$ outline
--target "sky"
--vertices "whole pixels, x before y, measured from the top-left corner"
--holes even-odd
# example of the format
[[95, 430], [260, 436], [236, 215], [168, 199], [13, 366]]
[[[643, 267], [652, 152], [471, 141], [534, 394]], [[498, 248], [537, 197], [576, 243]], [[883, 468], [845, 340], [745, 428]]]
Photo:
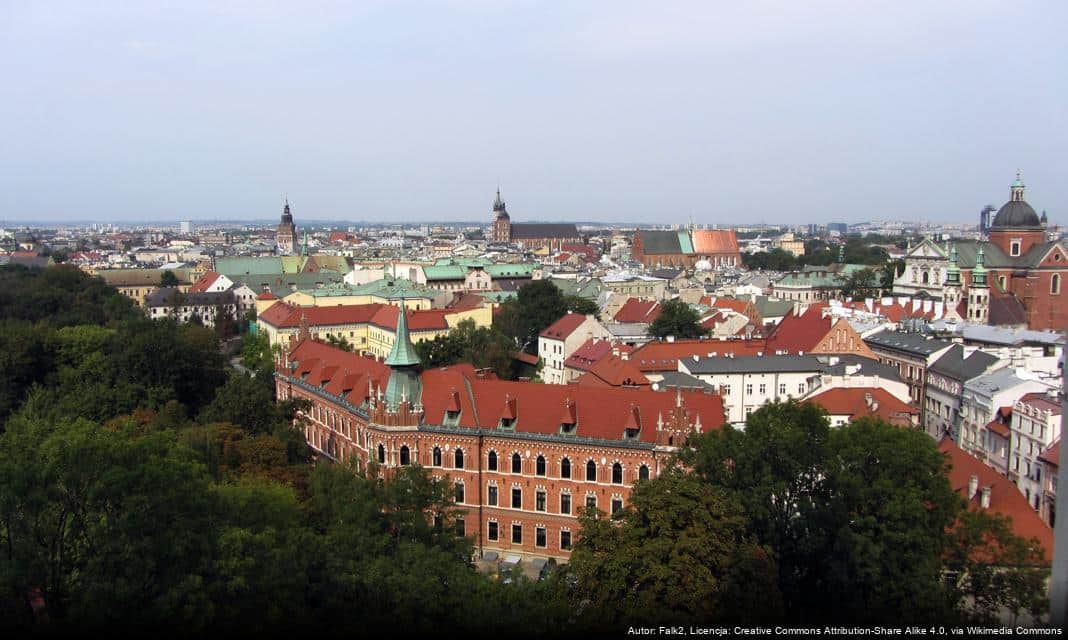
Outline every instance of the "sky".
[[296, 219], [374, 221], [487, 220], [498, 183], [514, 221], [579, 220], [733, 225], [894, 219], [973, 222], [983, 205], [1004, 203], [1017, 170], [1022, 168], [1029, 202], [1056, 224], [1068, 224], [1068, 3], [1015, 1], [822, 1], [550, 2], [491, 0], [312, 2], [257, 0], [142, 2], [0, 0], [0, 220], [176, 221], [183, 219], [265, 219], [278, 217], [282, 193], [287, 193]]

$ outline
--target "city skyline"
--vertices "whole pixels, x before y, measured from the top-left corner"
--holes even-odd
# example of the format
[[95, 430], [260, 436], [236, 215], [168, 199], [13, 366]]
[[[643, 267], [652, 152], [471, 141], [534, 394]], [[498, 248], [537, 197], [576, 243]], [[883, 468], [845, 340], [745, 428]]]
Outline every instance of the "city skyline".
[[[1068, 51], [1055, 30], [1067, 10], [1056, 4], [945, 3], [854, 11], [850, 3], [824, 3], [814, 7], [717, 7], [685, 2], [655, 11], [628, 4], [546, 7], [529, 3], [442, 2], [419, 6], [367, 2], [355, 9], [327, 3], [314, 11], [281, 5], [185, 5], [169, 8], [14, 4], [7, 7], [0, 66], [8, 80], [0, 107], [9, 152], [0, 159], [0, 218], [14, 221], [269, 219], [280, 213], [279, 193], [288, 190], [298, 220], [488, 221], [494, 188], [499, 182], [516, 220], [613, 222], [656, 219], [717, 225], [893, 219], [970, 222], [985, 204], [1003, 204], [1017, 169], [1023, 169], [1028, 201], [1057, 225], [1068, 205], [1068, 188], [1061, 179], [1068, 133], [1058, 126], [1067, 89], [1057, 66]], [[1032, 47], [998, 45], [1012, 34], [1025, 34]]]

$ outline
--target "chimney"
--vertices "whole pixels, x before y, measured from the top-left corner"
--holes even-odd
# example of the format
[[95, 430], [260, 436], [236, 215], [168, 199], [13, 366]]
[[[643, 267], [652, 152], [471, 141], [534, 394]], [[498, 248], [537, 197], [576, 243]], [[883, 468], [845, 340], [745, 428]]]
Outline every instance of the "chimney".
[[981, 500], [980, 504], [983, 509], [990, 509], [991, 491], [991, 487], [987, 486], [982, 489]]
[[974, 497], [978, 490], [978, 476], [974, 474], [970, 476], [968, 487], [968, 495], [967, 497], [969, 501]]

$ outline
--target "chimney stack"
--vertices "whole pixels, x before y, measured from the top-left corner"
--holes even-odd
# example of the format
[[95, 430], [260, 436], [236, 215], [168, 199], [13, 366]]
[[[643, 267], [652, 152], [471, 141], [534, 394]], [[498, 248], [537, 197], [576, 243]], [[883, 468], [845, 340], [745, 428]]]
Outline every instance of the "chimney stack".
[[981, 507], [984, 509], [990, 509], [991, 491], [991, 487], [987, 486], [982, 489], [981, 500]]
[[978, 490], [978, 475], [971, 475], [969, 480], [968, 489], [968, 499], [970, 500], [974, 498]]

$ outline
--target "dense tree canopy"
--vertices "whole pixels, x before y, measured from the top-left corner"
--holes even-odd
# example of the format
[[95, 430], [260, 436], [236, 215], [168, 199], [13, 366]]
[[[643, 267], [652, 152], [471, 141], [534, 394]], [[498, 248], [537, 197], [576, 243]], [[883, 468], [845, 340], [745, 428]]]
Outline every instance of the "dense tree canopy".
[[416, 343], [416, 349], [424, 366], [429, 367], [440, 367], [464, 362], [472, 364], [477, 368], [492, 368], [501, 379], [510, 379], [514, 377], [514, 361], [515, 343], [500, 331], [492, 327], [477, 327], [472, 319], [464, 319], [447, 334], [428, 341]]
[[538, 334], [555, 322], [568, 312], [597, 314], [596, 305], [590, 301], [576, 296], [566, 296], [549, 280], [535, 280], [520, 288], [516, 297], [503, 303], [494, 319], [494, 325], [499, 331], [512, 340], [518, 350], [536, 354]]
[[671, 336], [681, 339], [697, 338], [708, 333], [700, 326], [700, 316], [691, 306], [679, 299], [672, 299], [662, 302], [660, 310], [660, 314], [650, 326], [649, 331], [650, 335], [660, 338]]

